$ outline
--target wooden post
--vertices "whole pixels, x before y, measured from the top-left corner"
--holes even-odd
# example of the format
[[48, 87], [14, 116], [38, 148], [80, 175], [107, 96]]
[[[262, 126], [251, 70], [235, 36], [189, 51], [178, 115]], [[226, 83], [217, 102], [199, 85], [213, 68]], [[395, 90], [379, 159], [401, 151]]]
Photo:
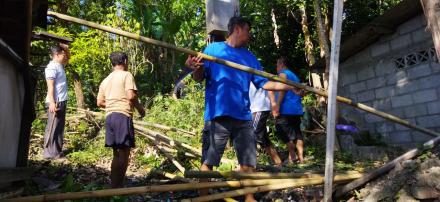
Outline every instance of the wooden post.
[[326, 153], [325, 172], [324, 195], [324, 202], [332, 201], [333, 173], [334, 150], [335, 140], [335, 127], [336, 123], [337, 103], [336, 101], [337, 93], [338, 78], [339, 60], [340, 45], [342, 20], [343, 4], [343, 0], [334, 0], [334, 8], [333, 29], [333, 33], [332, 38], [330, 68], [329, 91], [327, 111], [327, 124]]
[[[188, 49], [179, 47], [163, 42], [159, 41], [121, 30], [113, 28], [77, 18], [62, 14], [50, 11], [48, 11], [48, 15], [56, 17], [67, 21], [76, 23], [93, 28], [108, 32], [126, 37], [154, 45], [191, 55], [196, 56], [201, 56], [203, 59], [211, 61], [242, 71], [257, 75], [292, 86], [309, 91], [322, 96], [328, 97], [327, 92], [320, 90], [288, 80], [266, 72], [257, 70], [240, 64], [228, 61]], [[338, 96], [335, 98], [340, 102], [365, 111], [376, 115], [383, 118], [434, 137], [440, 136], [440, 134], [432, 130], [424, 128], [411, 124], [409, 121], [403, 120], [397, 117], [375, 109], [362, 103], [357, 103], [347, 98]]]

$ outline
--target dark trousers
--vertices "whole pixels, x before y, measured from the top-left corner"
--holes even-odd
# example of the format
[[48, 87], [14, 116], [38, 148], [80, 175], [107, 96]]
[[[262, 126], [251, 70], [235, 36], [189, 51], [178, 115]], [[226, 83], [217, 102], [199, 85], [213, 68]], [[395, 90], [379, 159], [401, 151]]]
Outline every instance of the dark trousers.
[[45, 131], [43, 149], [44, 147], [43, 156], [45, 158], [57, 158], [61, 156], [62, 152], [64, 132], [65, 125], [66, 107], [66, 101], [62, 101], [57, 104], [58, 111], [55, 112], [55, 118], [53, 113], [47, 112], [48, 116], [48, 120]]

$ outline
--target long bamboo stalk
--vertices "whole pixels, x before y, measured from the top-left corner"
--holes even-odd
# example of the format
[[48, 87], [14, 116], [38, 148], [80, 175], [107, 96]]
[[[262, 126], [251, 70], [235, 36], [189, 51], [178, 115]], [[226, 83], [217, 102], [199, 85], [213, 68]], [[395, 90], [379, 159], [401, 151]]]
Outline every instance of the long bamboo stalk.
[[197, 135], [193, 132], [192, 132], [177, 128], [163, 125], [155, 123], [146, 122], [142, 121], [136, 121], [135, 119], [134, 123], [137, 124], [145, 126], [149, 126], [165, 130], [170, 131], [176, 132], [180, 132], [194, 136]]
[[193, 183], [195, 182], [191, 180], [174, 174], [166, 172], [162, 170], [156, 169], [147, 169], [147, 172], [150, 173], [151, 173], [164, 176], [165, 177], [172, 180], [176, 180], [188, 183]]
[[159, 145], [155, 144], [157, 145], [155, 145], [158, 150], [159, 148], [159, 151], [165, 155], [167, 159], [173, 163], [180, 172], [184, 173], [186, 169], [171, 155], [167, 152]]
[[[207, 182], [199, 183], [183, 184], [163, 185], [159, 185], [136, 187], [127, 188], [107, 189], [102, 190], [90, 191], [67, 193], [51, 194], [34, 196], [15, 198], [10, 199], [0, 200], [0, 202], [14, 202], [18, 201], [23, 202], [35, 202], [52, 201], [73, 200], [87, 198], [93, 198], [113, 196], [120, 195], [131, 195], [148, 193], [155, 192], [181, 191], [188, 190], [195, 190], [205, 188], [212, 188], [231, 187], [236, 188], [240, 187], [257, 186], [272, 184], [289, 183], [293, 184], [300, 180], [304, 186], [314, 185], [306, 182], [310, 180], [314, 182], [319, 179], [322, 184], [322, 178], [317, 179], [313, 178], [314, 179], [276, 179], [254, 180], [231, 181], [219, 182]], [[228, 198], [227, 196], [222, 198]]]
[[[290, 188], [306, 186], [318, 185], [324, 183], [324, 177], [317, 177], [315, 178], [301, 179], [297, 179], [289, 181], [280, 181], [276, 184], [272, 184], [264, 185], [256, 187], [252, 187], [226, 192], [204, 196], [194, 198], [190, 199], [182, 200], [182, 202], [194, 202], [211, 201], [226, 198], [230, 198], [247, 194], [251, 194], [259, 192], [265, 192], [275, 190]], [[356, 179], [356, 177], [351, 177], [347, 176], [341, 177], [335, 176], [334, 183], [341, 183]]]
[[[155, 141], [159, 140], [164, 142], [171, 146], [177, 145], [178, 146], [183, 148], [187, 150], [198, 157], [201, 157], [201, 152], [198, 150], [192, 147], [191, 146], [172, 139], [161, 133], [144, 128], [136, 124], [134, 124], [135, 129], [139, 131], [144, 132], [144, 135], [150, 136], [150, 138], [154, 138], [151, 140]], [[228, 159], [223, 158], [222, 157], [221, 162], [226, 163], [233, 163], [233, 161]]]
[[[323, 174], [315, 173], [279, 173], [257, 172], [250, 173], [235, 171], [202, 171], [188, 170], [184, 173], [185, 178], [216, 178], [239, 179], [283, 179], [300, 178], [304, 178], [323, 177]], [[356, 171], [350, 171], [346, 172], [337, 173], [337, 176], [343, 176], [360, 177], [364, 175]]]
[[[258, 75], [266, 78], [309, 91], [322, 96], [328, 97], [327, 92], [323, 91], [285, 79], [269, 73], [261, 71], [239, 64], [221, 59], [188, 49], [179, 47], [163, 42], [142, 36], [136, 34], [113, 28], [96, 23], [84, 20], [66, 15], [50, 11], [48, 11], [48, 15], [61, 19], [104, 31], [127, 37], [136, 40], [173, 50], [196, 56], [200, 55], [203, 59], [215, 62], [239, 70]], [[335, 98], [340, 102], [354, 107], [376, 115], [383, 118], [421, 132], [434, 137], [440, 136], [440, 134], [432, 130], [417, 126], [412, 124], [408, 121], [399, 118], [393, 115], [383, 112], [361, 103], [357, 103], [350, 99], [338, 96]]]
[[201, 155], [200, 151], [192, 147], [191, 146], [172, 139], [158, 132], [147, 129], [140, 126], [136, 124], [134, 124], [135, 129], [146, 133], [150, 136], [154, 138], [155, 140], [159, 140], [165, 142], [171, 146], [176, 145], [185, 149], [189, 151], [195, 155], [199, 157], [201, 157]]

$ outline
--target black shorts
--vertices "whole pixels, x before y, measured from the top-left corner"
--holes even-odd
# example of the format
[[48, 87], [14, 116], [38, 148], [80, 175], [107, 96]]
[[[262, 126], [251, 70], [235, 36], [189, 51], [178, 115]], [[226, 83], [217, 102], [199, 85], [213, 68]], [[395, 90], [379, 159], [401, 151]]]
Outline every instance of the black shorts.
[[135, 147], [134, 129], [133, 124], [132, 118], [125, 115], [125, 114], [114, 112], [106, 116], [106, 121], [105, 128], [106, 126], [105, 141], [105, 147], [122, 148], [131, 148]]
[[272, 144], [269, 138], [269, 134], [266, 127], [268, 125], [266, 125], [268, 118], [270, 115], [270, 111], [259, 111], [261, 112], [257, 112], [253, 113], [253, 127], [255, 135], [257, 138], [257, 142], [264, 148], [271, 146]]
[[282, 140], [285, 143], [292, 141], [299, 140], [303, 140], [303, 136], [300, 128], [301, 122], [301, 116], [303, 115], [281, 115], [275, 119], [276, 134], [278, 138]]
[[240, 120], [225, 116], [222, 117], [217, 117], [211, 121], [205, 122], [205, 125], [202, 136], [202, 158], [201, 160], [202, 164], [213, 166], [218, 166], [219, 164], [229, 138], [232, 138], [233, 145], [240, 165], [256, 167], [256, 138], [253, 132], [252, 123], [251, 121]]

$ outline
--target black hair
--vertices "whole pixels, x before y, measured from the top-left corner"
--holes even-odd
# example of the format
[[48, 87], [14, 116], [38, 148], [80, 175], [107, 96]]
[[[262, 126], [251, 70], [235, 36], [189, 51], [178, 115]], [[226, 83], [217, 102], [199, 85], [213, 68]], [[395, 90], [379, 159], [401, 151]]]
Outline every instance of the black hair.
[[50, 50], [52, 56], [56, 55], [54, 54], [59, 54], [63, 52], [64, 50], [61, 46], [57, 45], [53, 46], [52, 46]]
[[288, 66], [288, 62], [285, 57], [279, 57], [278, 60], [283, 64], [286, 66]]
[[125, 63], [128, 59], [128, 57], [126, 53], [118, 51], [114, 52], [112, 52], [109, 57], [110, 57], [110, 59], [113, 67], [114, 66], [125, 64]]
[[251, 22], [247, 19], [243, 17], [239, 16], [234, 16], [232, 17], [231, 17], [228, 23], [228, 36], [230, 36], [233, 32], [235, 27], [238, 26], [243, 27], [247, 24], [251, 29]]

